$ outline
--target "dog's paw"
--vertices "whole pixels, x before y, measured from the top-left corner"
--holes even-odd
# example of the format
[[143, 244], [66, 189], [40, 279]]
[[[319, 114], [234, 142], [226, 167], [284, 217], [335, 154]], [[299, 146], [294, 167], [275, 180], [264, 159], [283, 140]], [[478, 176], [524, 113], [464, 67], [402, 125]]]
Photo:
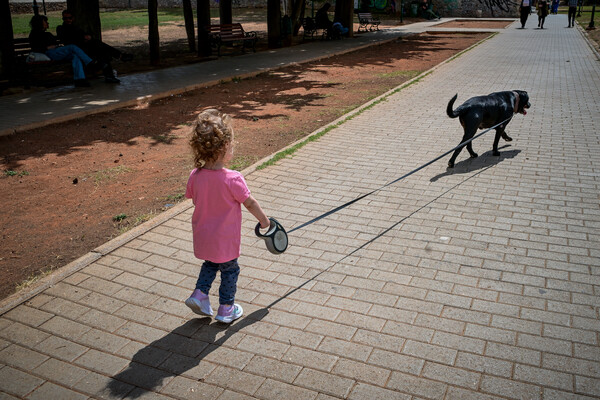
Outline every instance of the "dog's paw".
[[494, 151], [493, 154], [493, 156], [500, 156], [500, 152], [496, 151]]
[[449, 160], [447, 168], [452, 169], [450, 168], [454, 168], [454, 162], [450, 161]]
[[505, 133], [502, 136], [503, 139], [508, 142], [512, 141], [513, 139]]
[[470, 157], [472, 158], [476, 158], [479, 156], [477, 155], [479, 154], [474, 153], [470, 154]]

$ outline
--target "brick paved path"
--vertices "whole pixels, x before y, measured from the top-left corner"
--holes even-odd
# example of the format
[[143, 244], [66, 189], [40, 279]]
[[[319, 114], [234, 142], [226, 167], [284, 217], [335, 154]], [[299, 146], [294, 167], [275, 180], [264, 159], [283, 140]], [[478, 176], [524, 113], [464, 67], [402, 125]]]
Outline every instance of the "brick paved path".
[[[600, 285], [599, 138], [600, 64], [578, 31], [566, 27], [566, 15], [548, 17], [547, 30], [518, 30], [513, 26], [343, 124], [276, 165], [248, 175], [247, 182], [266, 210], [290, 228], [397, 177], [456, 145], [462, 133], [458, 121], [445, 117], [446, 101], [458, 91], [458, 104], [471, 96], [499, 90], [522, 89], [530, 92], [532, 107], [527, 116], [517, 115], [507, 129], [515, 139], [498, 157], [491, 156], [492, 133], [475, 141], [476, 161], [462, 154], [451, 174], [444, 169], [447, 158], [331, 216], [290, 234], [291, 247], [281, 256], [271, 255], [252, 233], [254, 223], [246, 212], [238, 298], [247, 316], [228, 327], [192, 315], [182, 302], [193, 288], [199, 267], [191, 252], [190, 207], [185, 206], [154, 228], [103, 256], [0, 318], [0, 398], [65, 399], [105, 398], [274, 399], [583, 399], [600, 397], [599, 297]], [[392, 226], [388, 232], [368, 244], [371, 239]]]

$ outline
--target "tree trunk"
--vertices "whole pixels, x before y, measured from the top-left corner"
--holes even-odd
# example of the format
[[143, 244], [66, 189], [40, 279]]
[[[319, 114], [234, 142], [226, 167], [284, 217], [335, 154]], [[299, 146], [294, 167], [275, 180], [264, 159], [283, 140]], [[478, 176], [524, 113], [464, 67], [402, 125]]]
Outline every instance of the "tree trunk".
[[0, 0], [0, 50], [1, 76], [6, 77], [10, 77], [14, 75], [14, 67], [15, 63], [14, 56], [14, 47], [13, 42], [14, 38], [13, 33], [13, 29], [9, 3], [9, 0]]
[[[96, 39], [102, 40], [102, 33], [100, 15], [99, 0], [67, 0], [67, 8], [73, 13], [75, 24], [84, 31]], [[53, 27], [50, 29], [54, 29], [57, 27]]]
[[150, 61], [152, 65], [160, 65], [160, 47], [158, 25], [158, 0], [148, 0], [148, 8], [149, 28], [148, 35], [150, 55]]
[[297, 36], [300, 28], [302, 24], [302, 18], [304, 18], [305, 9], [306, 5], [306, 0], [296, 0], [292, 2], [292, 10], [291, 17], [293, 29], [293, 36]]
[[188, 40], [188, 44], [190, 52], [195, 52], [196, 50], [195, 38], [194, 25], [194, 21], [193, 10], [191, 4], [191, 0], [183, 0], [182, 2], [186, 33]]
[[345, 27], [349, 28], [348, 34], [349, 38], [353, 36], [353, 18], [354, 4], [353, 0], [337, 0], [335, 8], [334, 22], [339, 22]]
[[276, 48], [281, 47], [281, 15], [280, 0], [267, 0], [267, 18], [268, 40], [268, 48]]
[[231, 0], [219, 0], [219, 4], [220, 24], [231, 24], [232, 22], [232, 4]]
[[211, 55], [211, 50], [209, 38], [208, 33], [205, 28], [206, 26], [211, 24], [210, 11], [210, 0], [197, 0], [197, 18], [198, 40], [198, 55], [207, 57]]

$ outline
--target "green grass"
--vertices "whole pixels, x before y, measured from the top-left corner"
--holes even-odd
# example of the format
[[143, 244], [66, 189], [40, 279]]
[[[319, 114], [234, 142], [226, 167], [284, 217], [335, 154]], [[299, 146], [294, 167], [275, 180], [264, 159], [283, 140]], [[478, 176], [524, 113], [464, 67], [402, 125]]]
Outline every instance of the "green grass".
[[119, 175], [123, 173], [131, 172], [132, 170], [125, 166], [118, 166], [98, 171], [94, 174], [93, 179], [94, 177], [94, 182], [97, 186], [103, 182], [108, 181], [115, 179]]
[[382, 78], [404, 77], [411, 79], [416, 76], [420, 74], [420, 71], [412, 70], [406, 71], [408, 70], [400, 70], [389, 73], [382, 73], [377, 75]]
[[29, 175], [29, 172], [27, 171], [21, 171], [9, 170], [5, 170], [4, 173], [4, 175], [9, 176], [24, 176]]
[[229, 166], [230, 169], [234, 170], [241, 171], [247, 167], [258, 161], [258, 157], [252, 156], [236, 156], [231, 162]]
[[[141, 10], [101, 10], [100, 15], [102, 31], [131, 27], [143, 27], [148, 25], [148, 14], [146, 9]], [[13, 33], [17, 36], [27, 36], [30, 31], [29, 22], [33, 14], [12, 14]], [[159, 24], [175, 22], [183, 24], [183, 9], [161, 9], [158, 13]], [[48, 20], [50, 27], [48, 31], [54, 34], [58, 25], [62, 24], [61, 11], [53, 11], [47, 13]], [[211, 10], [211, 17], [218, 17], [218, 9]]]

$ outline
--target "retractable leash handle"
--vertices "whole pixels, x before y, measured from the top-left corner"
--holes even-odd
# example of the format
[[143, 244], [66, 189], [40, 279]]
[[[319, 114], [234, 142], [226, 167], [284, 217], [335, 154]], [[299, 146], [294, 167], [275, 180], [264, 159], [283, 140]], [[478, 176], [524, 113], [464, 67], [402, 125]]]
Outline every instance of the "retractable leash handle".
[[288, 237], [286, 232], [282, 225], [274, 218], [269, 218], [270, 224], [268, 231], [263, 235], [260, 231], [260, 223], [257, 224], [255, 228], [255, 233], [257, 237], [262, 238], [265, 242], [267, 249], [272, 253], [277, 255], [283, 253], [287, 249], [288, 243]]

